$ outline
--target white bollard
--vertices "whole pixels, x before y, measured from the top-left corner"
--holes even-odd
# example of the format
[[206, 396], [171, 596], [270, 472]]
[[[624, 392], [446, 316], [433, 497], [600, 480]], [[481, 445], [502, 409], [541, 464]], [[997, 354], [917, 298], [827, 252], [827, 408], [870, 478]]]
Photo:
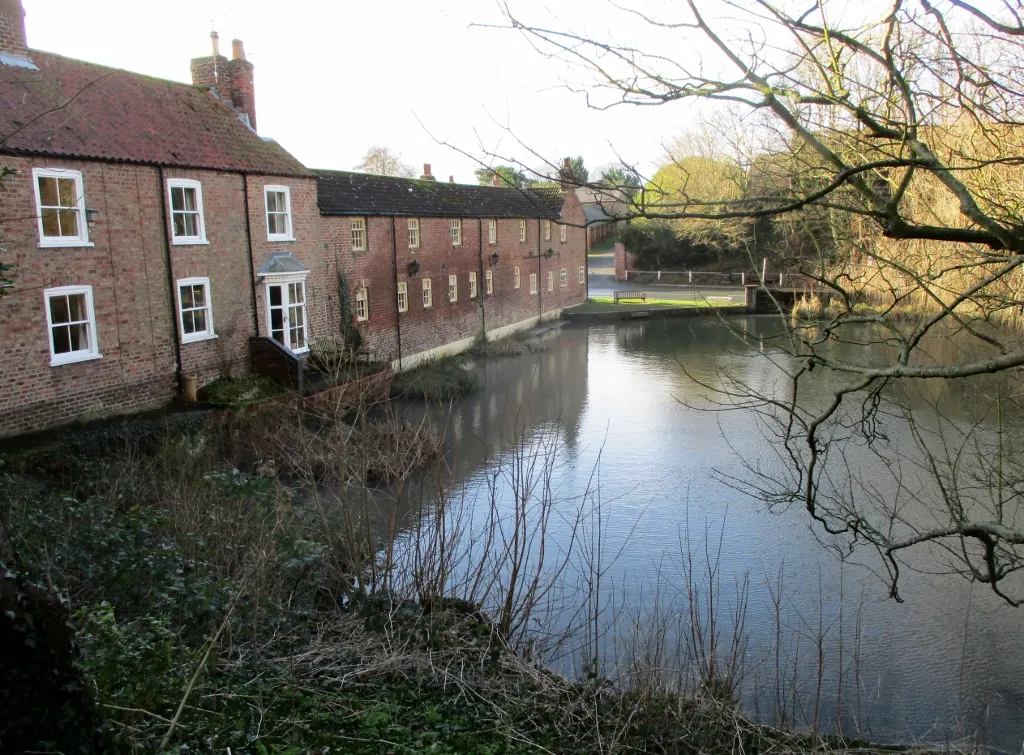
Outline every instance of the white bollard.
[[661, 278], [661, 270], [657, 271], [657, 279], [660, 283]]
[[741, 285], [745, 286], [745, 272], [741, 272]]
[[688, 271], [688, 276], [689, 282], [691, 285], [693, 281], [692, 278], [692, 271]]

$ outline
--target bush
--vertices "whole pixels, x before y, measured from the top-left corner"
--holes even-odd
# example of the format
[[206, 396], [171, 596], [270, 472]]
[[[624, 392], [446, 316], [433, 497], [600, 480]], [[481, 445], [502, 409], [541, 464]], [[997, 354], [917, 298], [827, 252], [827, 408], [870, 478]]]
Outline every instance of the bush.
[[461, 355], [430, 360], [410, 370], [396, 374], [392, 383], [391, 394], [393, 398], [401, 398], [447, 402], [461, 397], [481, 388], [483, 383], [481, 376], [475, 371], [465, 356]]

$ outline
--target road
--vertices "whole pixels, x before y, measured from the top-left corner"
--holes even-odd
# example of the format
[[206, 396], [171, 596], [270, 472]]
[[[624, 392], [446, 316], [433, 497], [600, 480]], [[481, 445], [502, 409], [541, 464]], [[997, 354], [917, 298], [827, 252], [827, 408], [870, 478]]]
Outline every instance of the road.
[[617, 281], [614, 276], [614, 255], [610, 252], [606, 254], [594, 255], [589, 256], [589, 296], [594, 297], [611, 297], [615, 291], [634, 290], [644, 290], [651, 298], [688, 301], [705, 299], [712, 301], [743, 304], [746, 297], [742, 288], [736, 287], [673, 285], [652, 283], [638, 284], [634, 282]]

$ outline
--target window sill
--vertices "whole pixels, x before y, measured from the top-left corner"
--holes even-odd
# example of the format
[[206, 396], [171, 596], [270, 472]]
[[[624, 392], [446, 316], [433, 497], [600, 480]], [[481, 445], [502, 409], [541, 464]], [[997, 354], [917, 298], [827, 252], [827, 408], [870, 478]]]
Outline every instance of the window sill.
[[51, 359], [50, 366], [53, 367], [89, 361], [102, 358], [102, 354], [90, 352], [78, 355], [61, 355], [57, 356], [51, 355]]
[[182, 343], [184, 344], [200, 342], [217, 339], [219, 337], [214, 333], [206, 333], [208, 334], [194, 335], [196, 334], [184, 335], [182, 337]]
[[195, 238], [188, 238], [179, 237], [175, 238], [172, 238], [172, 245], [177, 246], [205, 245], [209, 245], [209, 241], [205, 239]]
[[38, 245], [39, 248], [75, 248], [94, 247], [95, 243], [88, 241], [76, 240], [72, 240], [51, 241], [40, 241]]
[[296, 238], [292, 236], [268, 236], [267, 241], [270, 242], [295, 242]]

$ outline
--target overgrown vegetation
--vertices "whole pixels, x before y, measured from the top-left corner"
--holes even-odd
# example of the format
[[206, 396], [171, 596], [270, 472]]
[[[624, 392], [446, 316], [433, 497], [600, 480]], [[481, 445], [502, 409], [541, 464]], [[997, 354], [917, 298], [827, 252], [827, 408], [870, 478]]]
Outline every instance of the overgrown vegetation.
[[236, 407], [252, 405], [283, 393], [283, 389], [265, 376], [251, 375], [246, 377], [236, 378], [220, 378], [209, 383], [199, 390], [198, 395], [199, 399], [214, 406], [229, 407]]
[[415, 368], [396, 374], [392, 383], [391, 394], [393, 398], [400, 398], [447, 402], [468, 394], [481, 388], [483, 383], [482, 378], [473, 368], [470, 359], [465, 355], [456, 355], [428, 360]]
[[487, 341], [479, 338], [467, 353], [473, 356], [480, 357], [495, 357], [518, 356], [542, 352], [545, 348], [544, 344], [536, 338], [529, 339], [509, 337], [501, 339]]

